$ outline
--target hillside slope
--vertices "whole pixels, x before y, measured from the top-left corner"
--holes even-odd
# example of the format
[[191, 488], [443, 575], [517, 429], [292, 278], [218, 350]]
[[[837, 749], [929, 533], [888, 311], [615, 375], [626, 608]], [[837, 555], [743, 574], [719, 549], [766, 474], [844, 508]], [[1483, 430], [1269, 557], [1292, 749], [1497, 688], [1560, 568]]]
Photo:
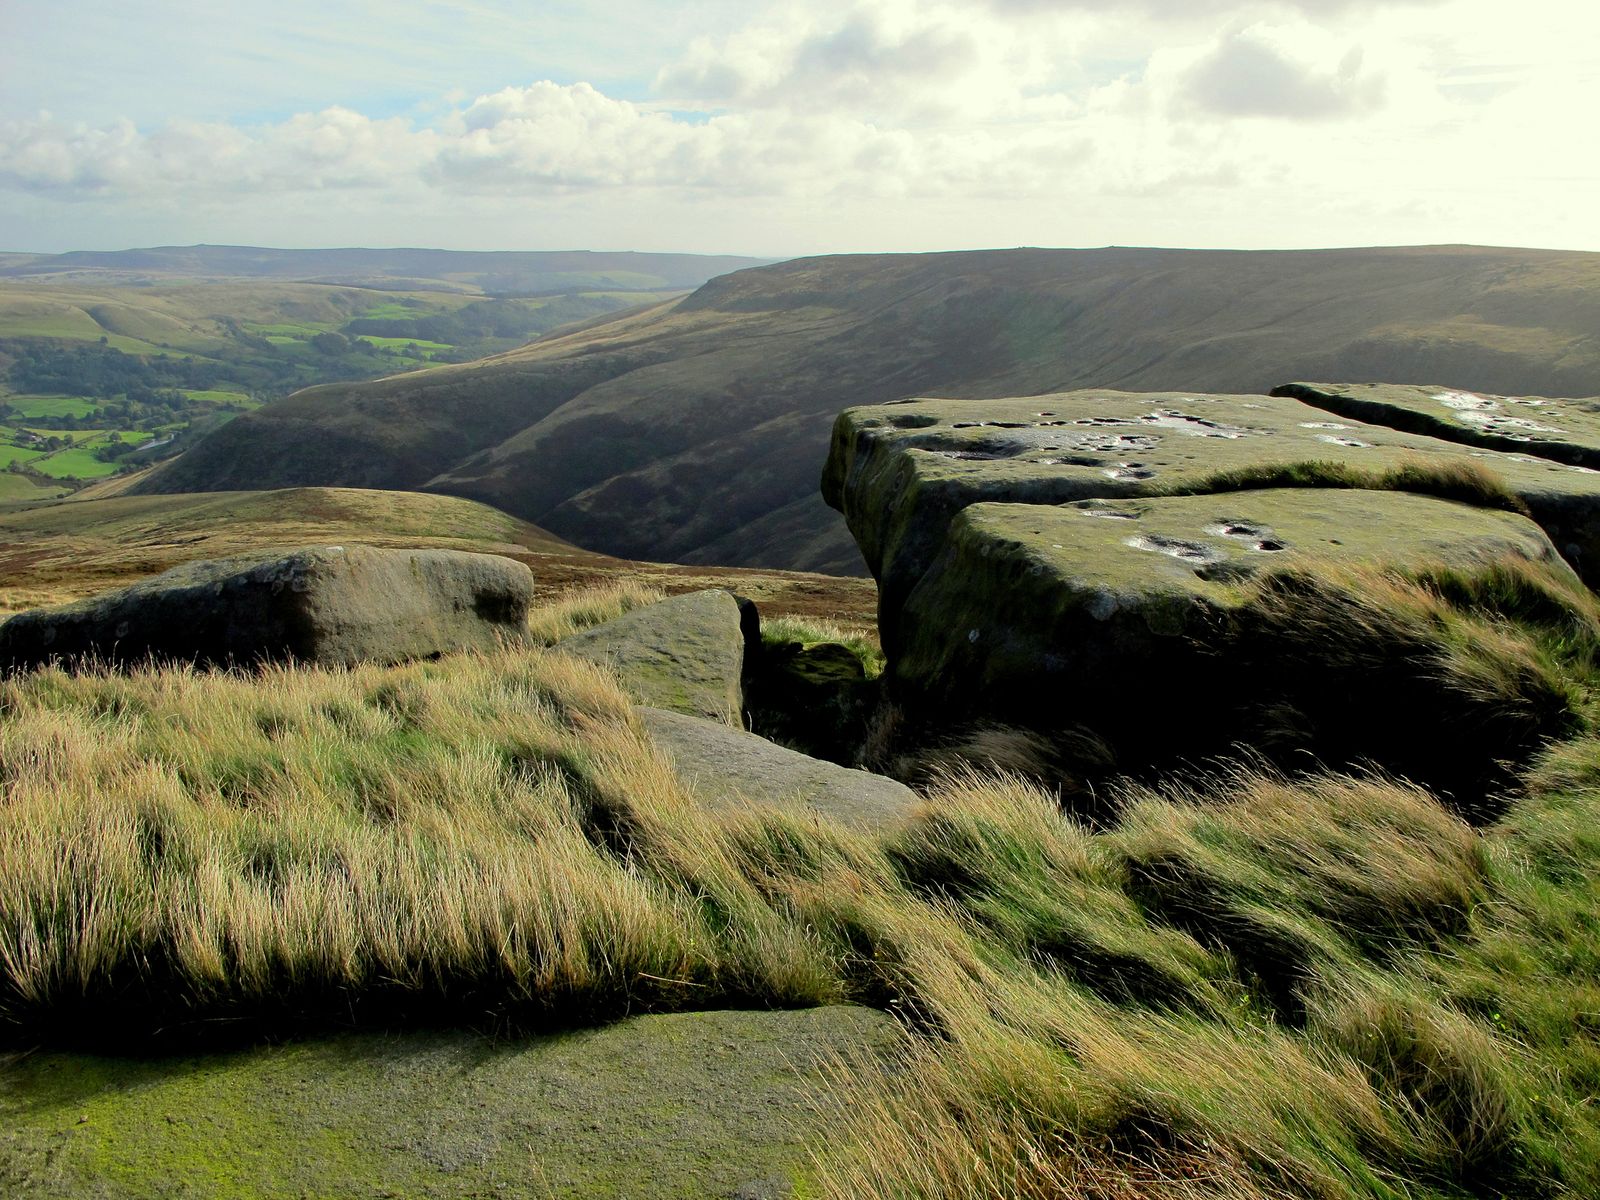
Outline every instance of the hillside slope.
[[1433, 383], [1494, 392], [1588, 395], [1600, 392], [1600, 254], [1456, 247], [1330, 251], [1020, 250], [799, 260], [722, 276], [685, 299], [550, 337], [504, 355], [417, 376], [309, 389], [233, 422], [139, 486], [148, 491], [191, 491], [323, 484], [437, 491], [486, 501], [583, 545], [630, 558], [860, 571], [844, 527], [816, 496], [831, 418], [843, 407], [920, 395], [983, 398], [1090, 387], [1255, 392], [1298, 377]]

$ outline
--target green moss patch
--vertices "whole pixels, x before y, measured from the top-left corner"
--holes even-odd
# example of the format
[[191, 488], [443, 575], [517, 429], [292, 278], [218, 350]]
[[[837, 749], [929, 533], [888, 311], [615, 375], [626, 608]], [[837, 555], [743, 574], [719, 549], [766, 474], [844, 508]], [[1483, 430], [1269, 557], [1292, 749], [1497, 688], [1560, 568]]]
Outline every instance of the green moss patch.
[[12, 1197], [203, 1198], [404, 1196], [675, 1197], [788, 1194], [805, 1174], [823, 1122], [817, 1111], [824, 1064], [835, 1058], [886, 1052], [899, 1038], [893, 1021], [865, 1009], [840, 1007], [794, 1012], [717, 1012], [641, 1017], [593, 1031], [503, 1042], [464, 1033], [368, 1034], [193, 1058], [137, 1060], [54, 1053], [25, 1056], [0, 1069], [0, 1185]]

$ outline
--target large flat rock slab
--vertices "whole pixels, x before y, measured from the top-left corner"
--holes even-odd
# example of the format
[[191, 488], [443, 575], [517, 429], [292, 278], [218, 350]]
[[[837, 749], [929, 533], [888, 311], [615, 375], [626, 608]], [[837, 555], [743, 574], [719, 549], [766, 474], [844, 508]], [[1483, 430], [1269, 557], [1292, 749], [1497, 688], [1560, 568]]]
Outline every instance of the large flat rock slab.
[[487, 650], [524, 638], [534, 582], [528, 566], [504, 557], [455, 551], [384, 549], [353, 545], [316, 547], [268, 557], [252, 556], [189, 563], [125, 588], [62, 607], [24, 611], [0, 625], [0, 669], [31, 668], [55, 660], [94, 659], [112, 664], [153, 659], [221, 665], [290, 660], [338, 667], [364, 662], [391, 664], [469, 649]]
[[848, 1006], [785, 1012], [709, 1012], [639, 1017], [593, 1031], [529, 1039], [492, 1039], [457, 1033], [352, 1036], [193, 1058], [150, 1061], [40, 1052], [0, 1065], [0, 1193], [18, 1200], [209, 1200], [216, 1197], [614, 1198], [787, 1197], [802, 1187], [822, 1131], [816, 1109], [825, 1102], [827, 1064], [833, 1056], [888, 1054], [902, 1036], [893, 1020], [872, 1010]]
[[902, 783], [864, 771], [851, 769], [805, 755], [719, 723], [652, 708], [639, 709], [648, 732], [672, 760], [678, 774], [702, 802], [712, 808], [739, 812], [754, 805], [803, 814], [818, 814], [862, 831], [890, 828], [906, 821], [919, 802], [917, 795]]
[[1293, 398], [1338, 415], [1467, 444], [1545, 458], [1571, 465], [1600, 469], [1600, 398], [1581, 399], [1491, 395], [1444, 387], [1361, 383], [1343, 384], [1297, 382], [1274, 388], [1272, 395]]
[[1289, 464], [1332, 463], [1376, 473], [1415, 466], [1446, 468], [1467, 463], [1493, 473], [1527, 508], [1564, 556], [1592, 583], [1600, 581], [1600, 472], [1522, 455], [1471, 447], [1336, 416], [1287, 397], [1116, 392], [1095, 390], [998, 400], [920, 400], [847, 410], [837, 419], [823, 485], [826, 499], [843, 513], [880, 585], [880, 632], [891, 660], [898, 650], [901, 605], [944, 546], [952, 518], [971, 504], [994, 502], [1052, 505], [1093, 498], [1123, 498], [1220, 489], [1230, 477]]
[[[1333, 618], [1314, 598], [1340, 587], [1340, 568], [1445, 566], [1466, 575], [1509, 558], [1545, 564], [1577, 588], [1578, 582], [1537, 525], [1518, 515], [1403, 493], [1359, 490], [1273, 489], [1186, 497], [1083, 501], [1061, 507], [987, 503], [966, 507], [950, 524], [945, 548], [904, 602], [900, 653], [890, 664], [890, 684], [900, 701], [940, 722], [995, 721], [1057, 733], [1086, 728], [1105, 741], [1123, 769], [1204, 759], [1242, 743], [1276, 759], [1301, 753], [1344, 764], [1371, 760], [1401, 771], [1419, 770], [1437, 724], [1478, 727], [1482, 741], [1449, 770], [1488, 779], [1492, 757], [1531, 748], [1525, 713], [1499, 715], [1452, 691], [1426, 662], [1426, 652], [1381, 616]], [[1312, 602], [1253, 586], [1267, 574], [1296, 576]], [[1391, 719], [1403, 695], [1403, 720]]]
[[749, 630], [739, 601], [726, 590], [714, 589], [677, 596], [636, 610], [557, 643], [556, 649], [614, 669], [636, 703], [737, 724], [743, 707], [742, 678]]

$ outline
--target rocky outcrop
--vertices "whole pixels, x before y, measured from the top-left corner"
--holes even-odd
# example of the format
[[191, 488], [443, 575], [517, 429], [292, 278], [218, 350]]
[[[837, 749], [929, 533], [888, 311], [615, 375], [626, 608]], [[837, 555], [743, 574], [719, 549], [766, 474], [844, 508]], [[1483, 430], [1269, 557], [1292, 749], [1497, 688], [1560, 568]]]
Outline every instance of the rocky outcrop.
[[1378, 384], [1291, 383], [1273, 389], [1272, 395], [1293, 398], [1338, 415], [1467, 444], [1549, 459], [1565, 464], [1600, 469], [1600, 399], [1564, 399], [1524, 396], [1496, 396], [1443, 387]]
[[[1322, 411], [1291, 398], [1081, 392], [986, 402], [930, 400], [846, 411], [838, 420], [823, 490], [844, 513], [880, 583], [880, 631], [887, 660], [884, 682], [914, 746], [996, 725], [1029, 730], [1050, 745], [1050, 772], [1075, 785], [1125, 773], [1144, 775], [1248, 752], [1280, 765], [1377, 766], [1430, 784], [1471, 814], [1492, 816], [1489, 796], [1509, 782], [1508, 767], [1572, 725], [1572, 698], [1529, 649], [1512, 647], [1490, 622], [1463, 633], [1448, 598], [1535, 593], [1582, 629], [1594, 624], [1578, 576], [1600, 574], [1600, 472], [1527, 454], [1475, 448]], [[1432, 575], [1437, 595], [1400, 580]]]
[[818, 814], [859, 830], [891, 828], [908, 820], [919, 798], [901, 783], [860, 770], [853, 770], [807, 756], [723, 724], [653, 708], [641, 708], [640, 715], [652, 737], [670, 757], [679, 776], [702, 802], [713, 809], [744, 811], [753, 805], [802, 814]]
[[880, 633], [891, 661], [898, 655], [904, 600], [943, 549], [951, 520], [969, 505], [987, 501], [1048, 505], [1094, 498], [1121, 498], [1269, 485], [1276, 476], [1307, 483], [1340, 473], [1378, 486], [1383, 476], [1407, 475], [1397, 486], [1445, 490], [1477, 477], [1503, 489], [1527, 511], [1589, 583], [1600, 582], [1600, 473], [1534, 457], [1469, 447], [1332, 415], [1287, 397], [1081, 391], [994, 401], [922, 400], [847, 410], [837, 419], [822, 488], [829, 503], [843, 512], [880, 587]]
[[[1144, 731], [1174, 732], [1206, 721], [1196, 702], [1215, 707], [1224, 692], [1270, 691], [1275, 682], [1265, 677], [1228, 682], [1244, 660], [1259, 661], [1265, 651], [1246, 643], [1258, 624], [1247, 609], [1273, 598], [1253, 585], [1263, 573], [1311, 570], [1335, 579], [1340, 568], [1435, 564], [1466, 573], [1509, 556], [1567, 570], [1538, 526], [1522, 517], [1404, 493], [1315, 489], [1275, 489], [1193, 497], [1081, 502], [1061, 507], [986, 503], [967, 508], [952, 521], [943, 551], [907, 598], [901, 619], [906, 632], [893, 669], [899, 691], [953, 718], [982, 718], [1050, 727], [1078, 724], [1136, 739]], [[1330, 684], [1331, 663], [1321, 676], [1276, 680], [1279, 687], [1316, 693]], [[1359, 657], [1363, 647], [1345, 644], [1341, 651]]]
[[0, 626], [0, 669], [32, 668], [54, 660], [132, 663], [154, 658], [205, 665], [244, 665], [272, 661], [294, 661], [341, 667], [366, 662], [390, 664], [470, 649], [489, 650], [524, 637], [534, 583], [528, 566], [503, 557], [454, 551], [381, 549], [354, 545], [309, 548], [271, 557], [243, 557], [186, 564], [126, 588], [62, 607], [21, 612]]
[[741, 603], [733, 594], [718, 588], [674, 597], [639, 609], [559, 642], [556, 649], [616, 670], [624, 688], [637, 703], [739, 725], [743, 702], [742, 679], [748, 644], [760, 638], [753, 606]]

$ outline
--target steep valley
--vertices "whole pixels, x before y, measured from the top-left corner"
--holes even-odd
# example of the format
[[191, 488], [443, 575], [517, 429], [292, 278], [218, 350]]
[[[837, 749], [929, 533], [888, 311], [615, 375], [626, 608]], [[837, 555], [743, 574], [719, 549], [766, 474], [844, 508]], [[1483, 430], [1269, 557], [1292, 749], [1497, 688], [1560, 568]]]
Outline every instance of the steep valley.
[[584, 546], [625, 557], [859, 573], [863, 565], [842, 524], [817, 498], [817, 474], [834, 414], [844, 407], [926, 395], [984, 399], [1082, 387], [1261, 392], [1295, 378], [1387, 380], [1521, 394], [1588, 395], [1600, 392], [1600, 255], [1466, 246], [1325, 251], [1025, 250], [805, 259], [720, 276], [684, 299], [551, 335], [516, 351], [415, 376], [311, 388], [239, 418], [136, 486], [147, 492], [187, 492], [323, 485], [425, 490], [482, 500]]

